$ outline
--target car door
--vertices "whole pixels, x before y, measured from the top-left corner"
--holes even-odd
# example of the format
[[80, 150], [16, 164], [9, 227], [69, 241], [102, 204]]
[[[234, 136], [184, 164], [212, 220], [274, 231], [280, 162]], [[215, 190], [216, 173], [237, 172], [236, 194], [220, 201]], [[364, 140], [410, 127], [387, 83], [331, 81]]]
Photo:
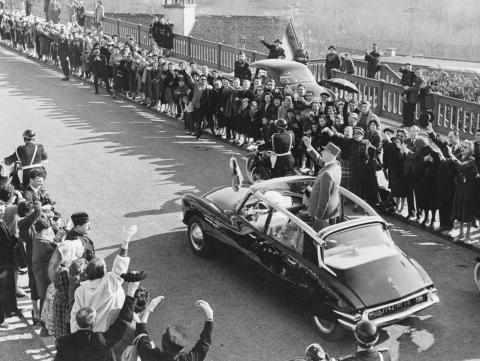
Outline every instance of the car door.
[[310, 302], [314, 294], [314, 286], [315, 282], [311, 268], [317, 266], [318, 268], [318, 250], [314, 241], [304, 230], [301, 226], [291, 219], [287, 218], [285, 222], [278, 222], [275, 213], [273, 213], [265, 234], [269, 238], [269, 243], [274, 250], [271, 263], [273, 264], [272, 270], [275, 274], [282, 282], [286, 286], [292, 290], [295, 297], [301, 300]]

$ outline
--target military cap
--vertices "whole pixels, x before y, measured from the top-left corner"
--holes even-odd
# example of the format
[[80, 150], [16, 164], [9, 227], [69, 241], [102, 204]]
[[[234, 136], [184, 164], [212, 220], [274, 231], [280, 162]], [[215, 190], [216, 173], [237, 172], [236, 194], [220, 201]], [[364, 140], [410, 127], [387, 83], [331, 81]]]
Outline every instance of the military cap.
[[328, 151], [330, 153], [335, 157], [339, 155], [341, 151], [341, 149], [333, 143], [331, 142], [329, 142], [324, 148], [324, 150]]

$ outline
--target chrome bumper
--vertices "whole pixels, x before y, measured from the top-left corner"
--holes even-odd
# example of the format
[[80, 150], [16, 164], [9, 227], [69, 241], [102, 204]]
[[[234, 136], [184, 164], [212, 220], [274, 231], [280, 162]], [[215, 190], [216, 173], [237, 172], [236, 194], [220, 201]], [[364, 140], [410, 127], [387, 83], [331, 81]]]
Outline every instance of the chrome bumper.
[[416, 313], [429, 307], [439, 302], [440, 300], [437, 294], [437, 289], [431, 289], [422, 291], [395, 302], [372, 308], [365, 309], [362, 313], [358, 313], [353, 315], [334, 310], [335, 314], [340, 317], [337, 319], [338, 323], [347, 329], [354, 331], [357, 323], [361, 320], [369, 320], [369, 313], [376, 311], [380, 309], [406, 301], [419, 296], [427, 295], [427, 300], [423, 302], [404, 309], [404, 310], [370, 320], [378, 326], [383, 326], [397, 322], [409, 317]]

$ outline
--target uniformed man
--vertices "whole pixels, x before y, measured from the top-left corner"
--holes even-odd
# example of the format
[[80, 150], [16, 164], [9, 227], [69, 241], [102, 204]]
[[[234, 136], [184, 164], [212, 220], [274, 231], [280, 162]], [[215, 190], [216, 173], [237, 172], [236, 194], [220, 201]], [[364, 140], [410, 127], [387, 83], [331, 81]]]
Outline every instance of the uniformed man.
[[79, 212], [71, 215], [71, 219], [74, 227], [68, 232], [66, 236], [66, 240], [73, 240], [77, 238], [81, 240], [85, 250], [83, 257], [87, 260], [87, 262], [95, 258], [95, 248], [93, 242], [89, 237], [92, 228], [91, 227], [89, 217], [87, 213], [83, 212]]
[[275, 124], [277, 132], [273, 134], [271, 138], [272, 142], [272, 149], [274, 153], [271, 157], [272, 163], [272, 178], [279, 177], [283, 177], [289, 175], [293, 175], [294, 161], [291, 151], [294, 145], [294, 141], [295, 137], [293, 131], [287, 131], [288, 122], [284, 119], [276, 119]]
[[309, 155], [321, 168], [312, 187], [312, 190], [310, 195], [308, 211], [312, 221], [312, 225], [315, 230], [319, 230], [327, 226], [331, 223], [338, 217], [340, 208], [340, 195], [339, 191], [340, 187], [342, 170], [337, 158], [342, 150], [330, 141], [319, 154], [312, 146], [311, 139], [303, 136], [302, 140], [306, 147]]
[[373, 346], [377, 343], [379, 336], [376, 325], [372, 322], [367, 320], [362, 320], [357, 325], [354, 333], [358, 346], [358, 350], [355, 354], [340, 358], [339, 361], [391, 361], [391, 357], [389, 351], [386, 349], [377, 349]]
[[23, 134], [25, 144], [18, 147], [14, 153], [3, 160], [8, 167], [16, 162], [20, 162], [20, 169], [18, 175], [23, 187], [26, 187], [29, 183], [29, 173], [34, 169], [41, 169], [46, 175], [46, 172], [42, 162], [47, 161], [47, 154], [44, 149], [43, 145], [34, 143], [35, 141], [35, 132], [32, 130], [26, 130]]

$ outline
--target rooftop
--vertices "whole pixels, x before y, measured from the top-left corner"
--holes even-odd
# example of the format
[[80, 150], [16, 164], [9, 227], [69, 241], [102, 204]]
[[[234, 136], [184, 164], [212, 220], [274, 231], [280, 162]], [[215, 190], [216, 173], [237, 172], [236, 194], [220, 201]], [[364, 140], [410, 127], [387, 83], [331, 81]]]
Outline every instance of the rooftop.
[[290, 24], [289, 18], [269, 16], [233, 16], [211, 15], [197, 15], [195, 24], [189, 36], [197, 38], [217, 42], [241, 48], [252, 50], [263, 53], [268, 53], [267, 49], [260, 43], [260, 37], [264, 36], [266, 42], [272, 43], [277, 38], [282, 39], [286, 33], [287, 29]]

